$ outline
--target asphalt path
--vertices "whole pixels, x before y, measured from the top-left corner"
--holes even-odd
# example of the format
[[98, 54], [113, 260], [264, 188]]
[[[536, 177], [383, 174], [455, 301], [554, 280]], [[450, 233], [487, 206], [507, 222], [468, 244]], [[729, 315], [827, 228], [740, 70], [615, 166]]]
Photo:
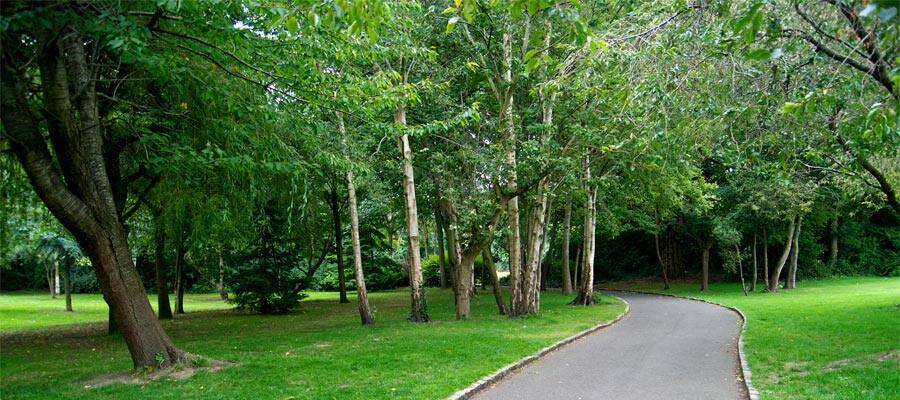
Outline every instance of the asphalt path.
[[717, 400], [748, 399], [743, 385], [737, 347], [741, 328], [741, 318], [733, 311], [711, 304], [673, 297], [613, 292], [630, 303], [630, 312], [618, 323], [573, 342], [527, 366], [476, 395], [475, 399], [586, 399], [647, 400], [704, 399]]

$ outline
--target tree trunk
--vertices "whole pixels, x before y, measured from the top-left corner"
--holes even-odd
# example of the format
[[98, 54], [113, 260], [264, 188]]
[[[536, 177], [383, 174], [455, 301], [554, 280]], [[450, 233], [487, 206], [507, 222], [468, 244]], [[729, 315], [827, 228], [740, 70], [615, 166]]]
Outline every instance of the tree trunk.
[[753, 261], [752, 270], [752, 276], [751, 291], [755, 292], [758, 279], [758, 273], [757, 250], [757, 236], [755, 232], [753, 236], [752, 247], [752, 263]]
[[799, 254], [799, 239], [802, 223], [802, 216], [797, 217], [797, 224], [792, 241], [793, 242], [790, 259], [790, 266], [788, 271], [788, 275], [786, 280], [785, 289], [794, 289], [796, 286], [796, 277]]
[[334, 232], [335, 250], [338, 274], [339, 286], [339, 303], [348, 303], [349, 301], [347, 296], [345, 274], [343, 261], [342, 240], [342, 225], [341, 221], [339, 200], [336, 185], [332, 185], [330, 192], [329, 202], [332, 214], [333, 228]]
[[659, 234], [654, 232], [654, 236], [656, 255], [662, 271], [662, 275], [664, 282], [664, 290], [669, 290], [669, 284], [667, 274], [667, 267], [665, 262], [662, 256], [660, 251], [659, 240]]
[[228, 301], [228, 294], [225, 287], [224, 280], [225, 272], [224, 261], [221, 247], [218, 250], [218, 257], [219, 275], [216, 287], [222, 301]]
[[767, 291], [769, 287], [769, 270], [768, 247], [768, 240], [767, 231], [765, 227], [763, 229], [763, 278]]
[[172, 311], [168, 294], [168, 288], [166, 276], [165, 259], [165, 248], [166, 236], [164, 227], [162, 225], [162, 210], [157, 207], [150, 208], [153, 219], [154, 227], [155, 257], [155, 264], [156, 286], [158, 305], [158, 319], [173, 319]]
[[439, 205], [435, 207], [435, 222], [438, 261], [439, 267], [439, 279], [441, 288], [446, 288], [448, 287], [446, 267], [444, 231], [442, 213], [440, 213]]
[[68, 313], [73, 311], [71, 294], [72, 290], [71, 277], [71, 267], [72, 266], [68, 265], [63, 268], [63, 275], [65, 296], [66, 310]]
[[490, 244], [487, 244], [482, 255], [484, 260], [484, 264], [488, 271], [492, 286], [495, 299], [498, 309], [499, 315], [506, 315], [507, 313], [505, 301], [503, 297], [495, 264], [494, 265], [493, 256], [491, 251]]
[[56, 296], [60, 291], [60, 278], [58, 262], [59, 261], [55, 261], [53, 265], [53, 283], [52, 298], [56, 298]]
[[582, 248], [583, 247], [579, 246], [576, 251], [575, 258], [575, 263], [573, 277], [573, 288], [579, 288], [580, 265], [581, 259]]
[[175, 263], [176, 271], [175, 294], [175, 314], [184, 314], [184, 293], [185, 279], [186, 277], [184, 265], [186, 251], [181, 243], [176, 245], [176, 258]]
[[[410, 320], [414, 322], [427, 322], [429, 318], [425, 309], [424, 294], [421, 287], [422, 278], [421, 269], [421, 261], [419, 251], [419, 238], [417, 209], [412, 154], [408, 135], [404, 133], [399, 139], [399, 146], [403, 161], [403, 165], [405, 205], [408, 239], [409, 269], [409, 277], [411, 296], [411, 307]], [[401, 105], [396, 108], [395, 123], [402, 127], [406, 127], [406, 111], [405, 106]]]
[[84, 49], [85, 43], [92, 42], [81, 35], [76, 24], [69, 24], [56, 30], [39, 35], [37, 46], [43, 50], [37, 61], [40, 71], [42, 108], [53, 150], [51, 155], [39, 126], [44, 126], [30, 108], [26, 86], [33, 79], [25, 79], [20, 64], [33, 61], [13, 59], [17, 43], [4, 43], [0, 77], [0, 92], [4, 93], [4, 101], [0, 102], [4, 136], [9, 138], [10, 148], [25, 170], [35, 191], [54, 216], [69, 230], [91, 262], [105, 298], [108, 302], [117, 326], [121, 329], [135, 367], [169, 365], [188, 359], [189, 355], [175, 347], [154, 314], [130, 254], [126, 233], [117, 209], [103, 154], [100, 117], [97, 110], [96, 81], [91, 75]]
[[48, 288], [51, 295], [51, 298], [55, 299], [56, 297], [54, 281], [53, 276], [53, 266], [50, 262], [45, 265], [45, 277], [48, 284]]
[[542, 249], [542, 235], [545, 223], [547, 200], [547, 195], [543, 193], [547, 182], [543, 179], [538, 185], [530, 215], [530, 221], [528, 225], [528, 234], [526, 252], [526, 267], [520, 272], [519, 287], [519, 294], [516, 298], [518, 303], [512, 306], [515, 314], [510, 316], [516, 316], [537, 313], [539, 309], [538, 293], [540, 288], [539, 273]]
[[710, 251], [713, 243], [711, 238], [704, 243], [704, 246], [702, 256], [702, 273], [701, 292], [705, 292], [708, 290], [709, 276], [709, 267]]
[[577, 297], [572, 303], [575, 305], [590, 305], [594, 304], [593, 288], [593, 277], [595, 246], [595, 235], [596, 213], [595, 205], [596, 199], [596, 189], [591, 181], [591, 175], [589, 158], [586, 154], [583, 164], [584, 172], [584, 182], [586, 194], [584, 224], [584, 247], [581, 278], [581, 285]]
[[[350, 227], [354, 270], [357, 287], [358, 307], [362, 324], [365, 325], [371, 325], [375, 322], [369, 305], [361, 257], [361, 249], [359, 233], [359, 220], [357, 208], [357, 202], [352, 170], [348, 170], [346, 175], [347, 179], [348, 199], [351, 226]], [[340, 124], [343, 126], [343, 122], [341, 118]]]
[[735, 243], [734, 245], [739, 267], [739, 274], [743, 293], [746, 297], [748, 294], [747, 287], [745, 283], [742, 264], [742, 258], [740, 253], [739, 244]]
[[839, 240], [838, 233], [839, 221], [837, 216], [830, 222], [830, 241], [829, 254], [828, 267], [832, 270], [835, 266], [838, 258], [839, 246]]
[[781, 273], [783, 268], [785, 265], [789, 255], [792, 245], [796, 221], [796, 216], [791, 216], [787, 233], [785, 246], [780, 257], [779, 258], [770, 277], [769, 286], [769, 290], [773, 292], [777, 292]]
[[562, 290], [563, 294], [572, 294], [572, 285], [569, 268], [570, 256], [569, 252], [570, 248], [571, 222], [572, 203], [570, 198], [566, 204], [564, 218], [564, 227], [562, 245]]

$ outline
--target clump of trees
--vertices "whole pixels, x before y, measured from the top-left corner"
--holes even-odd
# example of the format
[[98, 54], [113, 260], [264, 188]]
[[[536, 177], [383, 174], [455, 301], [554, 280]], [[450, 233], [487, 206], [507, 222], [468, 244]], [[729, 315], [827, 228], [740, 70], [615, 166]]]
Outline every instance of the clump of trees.
[[[297, 307], [306, 290], [336, 289], [345, 303], [354, 290], [361, 324], [376, 324], [366, 291], [409, 286], [409, 320], [429, 322], [425, 285], [453, 289], [457, 320], [471, 318], [471, 299], [480, 286], [491, 289], [499, 313], [514, 318], [540, 312], [541, 291], [558, 286], [578, 307], [596, 304], [595, 281], [653, 275], [664, 284], [696, 274], [702, 290], [719, 277], [743, 281], [746, 292], [795, 288], [803, 278], [847, 273], [900, 274], [897, 196], [897, 123], [896, 6], [887, 2], [829, 1], [814, 9], [801, 2], [543, 2], [532, 0], [431, 2], [338, 1], [322, 7], [305, 2], [4, 2], [0, 7], [2, 118], [0, 205], [3, 289], [44, 286], [49, 264], [65, 276], [84, 259], [110, 308], [110, 325], [122, 333], [136, 367], [173, 365], [193, 358], [174, 345], [158, 321], [189, 311], [185, 291], [216, 291], [225, 300], [262, 313], [281, 313]], [[159, 312], [154, 314], [145, 294], [156, 291]]]

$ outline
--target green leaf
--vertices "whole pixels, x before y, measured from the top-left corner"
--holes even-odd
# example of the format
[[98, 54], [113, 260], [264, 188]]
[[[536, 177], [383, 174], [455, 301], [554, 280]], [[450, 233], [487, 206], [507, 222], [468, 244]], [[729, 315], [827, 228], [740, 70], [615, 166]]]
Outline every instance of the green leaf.
[[292, 34], [296, 34], [296, 33], [299, 29], [299, 24], [297, 18], [294, 16], [290, 16], [286, 21], [285, 26], [288, 31]]
[[797, 110], [801, 107], [801, 104], [793, 102], [787, 102], [782, 106], [781, 110], [781, 114], [788, 114], [793, 112]]
[[458, 16], [454, 16], [449, 19], [445, 29], [445, 34], [450, 34], [454, 29], [460, 18]]
[[746, 58], [750, 60], [765, 60], [770, 58], [771, 54], [770, 50], [766, 49], [753, 49], [755, 50], [748, 51], [745, 55]]

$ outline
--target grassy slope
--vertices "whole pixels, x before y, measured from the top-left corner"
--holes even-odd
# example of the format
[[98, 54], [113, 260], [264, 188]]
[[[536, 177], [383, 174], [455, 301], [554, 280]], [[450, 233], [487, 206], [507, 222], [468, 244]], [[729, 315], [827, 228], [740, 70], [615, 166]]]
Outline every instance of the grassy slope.
[[[360, 327], [354, 296], [349, 304], [337, 304], [336, 293], [316, 293], [304, 303], [300, 312], [283, 316], [263, 316], [227, 311], [192, 313], [165, 326], [181, 349], [217, 359], [234, 361], [240, 364], [216, 373], [202, 372], [184, 381], [159, 381], [144, 385], [113, 385], [85, 388], [87, 380], [96, 375], [130, 369], [130, 360], [121, 338], [102, 336], [102, 322], [91, 331], [64, 329], [3, 335], [0, 365], [0, 395], [5, 399], [85, 398], [97, 399], [190, 398], [342, 399], [353, 398], [442, 398], [505, 365], [555, 341], [620, 314], [625, 304], [606, 296], [599, 307], [575, 308], [565, 305], [571, 298], [557, 293], [543, 293], [541, 315], [513, 321], [496, 315], [492, 297], [487, 291], [474, 298], [470, 321], [454, 322], [452, 291], [431, 289], [427, 293], [428, 307], [434, 323], [412, 324], [405, 320], [408, 304], [408, 291], [380, 292], [369, 294], [377, 321], [376, 327]], [[44, 318], [25, 316], [28, 302], [37, 301], [33, 296], [0, 294], [0, 325], [7, 326], [6, 316], [15, 317], [17, 326], [23, 326], [23, 320]], [[185, 306], [190, 310], [199, 306], [189, 300]], [[85, 302], [78, 296], [74, 306]]]
[[745, 338], [745, 349], [753, 374], [752, 380], [764, 399], [895, 399], [900, 390], [900, 278], [836, 278], [824, 280], [799, 282], [800, 289], [776, 293], [752, 293], [745, 298], [738, 284], [712, 284], [708, 293], [701, 294], [696, 284], [675, 283], [670, 291], [662, 291], [659, 283], [637, 282], [603, 284], [598, 286], [646, 290], [702, 298], [739, 308], [744, 312], [749, 321]]

